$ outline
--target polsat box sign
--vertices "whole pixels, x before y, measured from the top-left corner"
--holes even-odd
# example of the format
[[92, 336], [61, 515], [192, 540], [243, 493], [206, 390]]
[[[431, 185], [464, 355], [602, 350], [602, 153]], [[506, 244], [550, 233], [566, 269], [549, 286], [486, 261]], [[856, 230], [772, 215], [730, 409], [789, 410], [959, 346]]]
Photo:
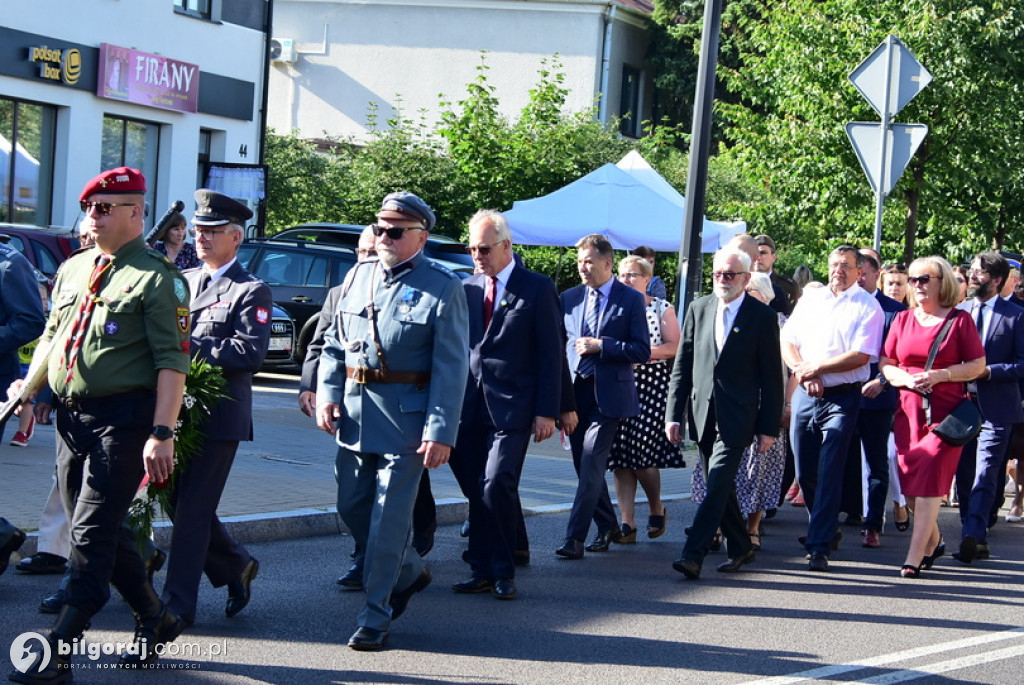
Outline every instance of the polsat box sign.
[[191, 113], [197, 113], [199, 85], [199, 69], [197, 65], [101, 42], [99, 54], [99, 72], [96, 94], [101, 97], [115, 99], [158, 108]]

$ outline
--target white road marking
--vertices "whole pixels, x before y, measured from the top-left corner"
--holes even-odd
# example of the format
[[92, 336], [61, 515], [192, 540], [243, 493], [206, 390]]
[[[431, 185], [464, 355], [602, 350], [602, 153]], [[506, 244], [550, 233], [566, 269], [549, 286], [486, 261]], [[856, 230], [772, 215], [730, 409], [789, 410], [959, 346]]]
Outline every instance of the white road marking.
[[1019, 645], [991, 652], [987, 652], [922, 666], [913, 669], [890, 673], [871, 678], [859, 680], [856, 682], [885, 685], [910, 681], [932, 675], [955, 671], [977, 665], [984, 664], [1008, 658], [1016, 658], [1021, 656], [1021, 649]]
[[[1024, 626], [996, 633], [990, 633], [934, 645], [930, 645], [844, 664], [831, 665], [783, 676], [777, 676], [744, 683], [742, 685], [788, 685], [808, 680], [827, 679], [864, 669], [883, 666], [898, 662], [1011, 639], [1016, 639], [1024, 636]], [[959, 662], [965, 665], [946, 669], [951, 670], [969, 665], [966, 660], [976, 658], [980, 660], [974, 663], [983, 663], [1021, 654], [1021, 647], [1012, 648], [1013, 653], [995, 657], [1008, 649], [942, 663], [949, 664]], [[910, 672], [921, 674], [913, 677], [924, 677], [926, 667], [921, 667]], [[866, 680], [861, 682], [903, 682], [900, 680]], [[897, 675], [888, 673], [888, 677]]]

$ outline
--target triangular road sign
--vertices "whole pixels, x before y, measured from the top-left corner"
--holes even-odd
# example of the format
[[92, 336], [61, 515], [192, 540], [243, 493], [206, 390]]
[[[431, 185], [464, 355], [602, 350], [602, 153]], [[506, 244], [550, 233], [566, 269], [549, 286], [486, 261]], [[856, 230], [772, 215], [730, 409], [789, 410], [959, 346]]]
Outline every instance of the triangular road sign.
[[869, 122], [852, 122], [846, 125], [846, 131], [875, 194], [879, 192], [879, 186], [883, 188], [882, 194], [888, 196], [928, 132], [928, 127], [923, 124], [891, 124], [887, 132], [888, 140], [884, 170], [885, 176], [880, 183], [879, 176], [883, 172], [883, 168], [880, 164], [881, 134], [881, 124]]

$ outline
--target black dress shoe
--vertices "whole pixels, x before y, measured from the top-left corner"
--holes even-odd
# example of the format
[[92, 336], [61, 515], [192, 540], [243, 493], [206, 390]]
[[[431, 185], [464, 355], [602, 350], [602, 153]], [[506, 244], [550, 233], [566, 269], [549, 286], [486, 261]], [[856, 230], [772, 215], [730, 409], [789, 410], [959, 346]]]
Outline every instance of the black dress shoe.
[[251, 558], [238, 580], [229, 583], [228, 588], [229, 596], [225, 608], [226, 617], [233, 617], [243, 610], [249, 602], [251, 597], [251, 585], [259, 570], [259, 563], [255, 558]]
[[808, 567], [810, 571], [823, 572], [827, 572], [829, 568], [828, 556], [820, 552], [815, 552], [811, 554]]
[[375, 629], [361, 626], [357, 630], [349, 639], [347, 646], [354, 650], [361, 651], [379, 651], [385, 647], [387, 643], [389, 635], [388, 631]]
[[556, 549], [555, 554], [566, 559], [575, 560], [583, 558], [584, 554], [584, 546], [582, 542], [571, 537], [567, 537], [560, 548]]
[[987, 543], [978, 543], [976, 552], [975, 559], [980, 560], [990, 559], [990, 552], [989, 547]]
[[468, 580], [453, 584], [452, 589], [455, 593], [464, 594], [476, 594], [489, 592], [494, 588], [495, 583], [492, 579], [473, 577]]
[[610, 530], [602, 532], [598, 532], [590, 544], [586, 546], [586, 551], [593, 552], [604, 552], [609, 551], [610, 543], [619, 541], [622, 537], [622, 532], [618, 527]]
[[425, 557], [432, 549], [434, 545], [434, 537], [437, 525], [435, 520], [428, 526], [426, 530], [420, 531], [414, 531], [412, 541], [412, 546], [421, 557]]
[[26, 537], [25, 533], [9, 522], [6, 518], [0, 517], [0, 576], [4, 573], [9, 565], [10, 555], [15, 551], [19, 549], [25, 541]]
[[363, 590], [363, 569], [357, 565], [352, 565], [345, 574], [337, 579], [336, 583], [340, 586], [347, 590]]
[[413, 582], [410, 586], [400, 591], [393, 591], [390, 600], [390, 605], [392, 610], [391, 621], [395, 620], [404, 613], [412, 596], [426, 588], [432, 582], [432, 576], [428, 570], [424, 568], [421, 573]]
[[131, 649], [121, 654], [117, 665], [121, 668], [137, 668], [154, 663], [164, 652], [156, 647], [172, 642], [183, 632], [185, 625], [182, 619], [163, 605], [158, 613], [145, 619], [137, 616], [134, 642]]
[[157, 547], [154, 552], [145, 562], [145, 568], [149, 582], [152, 586], [153, 575], [161, 569], [165, 563], [168, 555]]
[[64, 557], [44, 552], [38, 552], [36, 555], [24, 558], [15, 566], [15, 570], [20, 573], [34, 574], [38, 575], [53, 574], [63, 574], [66, 570], [67, 559]]
[[514, 550], [514, 566], [525, 567], [530, 565], [530, 550]]
[[493, 591], [493, 595], [500, 600], [514, 600], [517, 596], [517, 590], [514, 581], [511, 579], [498, 579], [494, 582]]
[[739, 571], [741, 567], [755, 560], [755, 551], [752, 549], [746, 553], [736, 558], [731, 558], [717, 567], [717, 572], [734, 572]]
[[976, 540], [973, 536], [969, 535], [962, 539], [959, 551], [953, 554], [952, 557], [966, 564], [970, 564], [977, 556], [978, 545]]
[[695, 580], [699, 579], [701, 571], [701, 566], [698, 562], [684, 558], [680, 558], [672, 564], [673, 569], [687, 577], [688, 579]]
[[57, 614], [66, 602], [66, 592], [62, 588], [58, 590], [41, 601], [37, 611], [44, 614]]

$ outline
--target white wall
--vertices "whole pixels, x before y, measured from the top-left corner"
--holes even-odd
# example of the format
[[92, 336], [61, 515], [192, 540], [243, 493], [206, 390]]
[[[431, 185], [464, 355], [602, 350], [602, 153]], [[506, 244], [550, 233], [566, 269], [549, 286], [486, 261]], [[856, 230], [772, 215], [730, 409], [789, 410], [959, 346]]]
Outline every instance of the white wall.
[[[419, 120], [419, 109], [428, 109], [428, 124], [438, 115], [440, 93], [455, 104], [466, 96], [466, 84], [477, 78], [481, 50], [486, 50], [487, 78], [506, 116], [515, 117], [528, 101], [528, 91], [537, 84], [542, 61], [557, 53], [569, 92], [566, 109], [575, 112], [594, 105], [600, 84], [607, 4], [599, 2], [476, 0], [415, 0], [367, 3], [354, 1], [276, 0], [273, 36], [294, 39], [300, 58], [293, 64], [273, 64], [270, 79], [269, 125], [282, 133], [296, 128], [305, 139], [328, 135], [366, 140], [368, 103], [377, 103], [380, 126], [400, 107], [406, 117]], [[627, 28], [629, 24], [641, 24], [646, 20], [618, 7], [617, 40], [630, 31], [628, 40], [639, 40], [640, 62], [646, 45], [645, 31]], [[621, 61], [627, 50], [613, 50], [609, 85], [615, 85], [612, 114], [617, 113]]]
[[[193, 205], [200, 127], [222, 133], [221, 155], [214, 153], [213, 162], [258, 163], [263, 60], [266, 40], [262, 32], [231, 24], [208, 22], [173, 13], [172, 0], [47, 0], [43, 2], [19, 3], [20, 8], [3, 19], [7, 27], [95, 47], [104, 42], [197, 64], [202, 71], [253, 82], [253, 121], [243, 121], [220, 116], [180, 113], [102, 98], [88, 92], [37, 81], [0, 75], [0, 95], [59, 106], [54, 186], [53, 225], [71, 225], [78, 215], [77, 198], [82, 185], [99, 172], [103, 115], [111, 115], [162, 124], [154, 216], [160, 217], [174, 199], [182, 199], [190, 211]], [[249, 156], [240, 157], [238, 150], [246, 144]]]

